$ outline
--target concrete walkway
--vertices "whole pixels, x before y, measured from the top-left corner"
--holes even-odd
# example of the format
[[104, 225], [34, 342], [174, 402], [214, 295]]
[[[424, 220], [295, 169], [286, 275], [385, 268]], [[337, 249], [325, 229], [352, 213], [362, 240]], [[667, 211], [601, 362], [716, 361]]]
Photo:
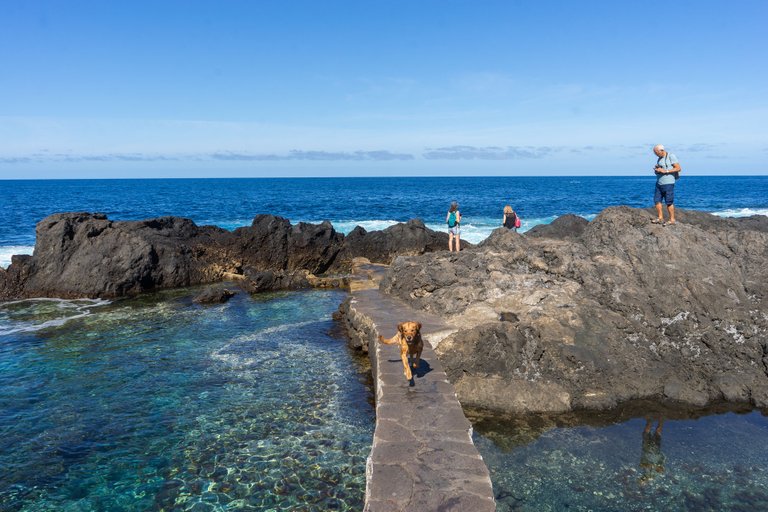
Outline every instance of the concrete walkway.
[[[376, 425], [371, 453], [367, 461], [366, 512], [413, 511], [426, 512], [430, 511], [483, 512], [496, 510], [489, 472], [471, 439], [471, 425], [464, 415], [456, 396], [428, 340], [447, 335], [454, 330], [440, 319], [412, 309], [403, 303], [381, 293], [377, 289], [376, 268], [364, 267], [362, 277], [351, 284], [352, 295], [347, 313], [347, 320], [359, 335], [367, 338], [376, 396]], [[412, 385], [405, 379], [398, 346], [377, 343], [378, 334], [388, 337], [395, 335], [398, 323], [410, 320], [421, 322], [425, 344], [420, 368], [415, 372]]]

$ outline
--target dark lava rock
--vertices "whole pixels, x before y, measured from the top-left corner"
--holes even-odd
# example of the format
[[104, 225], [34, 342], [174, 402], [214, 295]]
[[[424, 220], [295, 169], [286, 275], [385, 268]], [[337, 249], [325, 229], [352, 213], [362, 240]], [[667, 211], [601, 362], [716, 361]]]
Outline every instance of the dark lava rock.
[[266, 270], [262, 271], [251, 268], [245, 270], [245, 278], [240, 284], [243, 289], [250, 293], [254, 293], [273, 290], [284, 290], [308, 288], [310, 285], [308, 278], [308, 272], [304, 270], [290, 272], [281, 270]]
[[589, 223], [585, 218], [576, 215], [568, 214], [559, 217], [549, 224], [542, 224], [534, 227], [526, 232], [526, 236], [539, 237], [544, 237], [560, 239], [576, 238], [581, 235]]
[[81, 213], [65, 213], [48, 216], [37, 224], [35, 250], [33, 256], [14, 256], [8, 270], [0, 269], [0, 300], [31, 297], [120, 297], [157, 289], [205, 284], [245, 275], [244, 288], [254, 291], [308, 287], [313, 283], [325, 285], [326, 281], [308, 278], [315, 275], [349, 268], [354, 257], [364, 254], [374, 262], [390, 261], [399, 254], [416, 254], [445, 249], [448, 235], [428, 230], [420, 220], [393, 226], [384, 231], [367, 233], [360, 227], [347, 239], [327, 221], [319, 224], [299, 223], [293, 226], [288, 219], [271, 215], [257, 215], [251, 225], [231, 232], [212, 226], [197, 226], [189, 219], [166, 217], [141, 221], [111, 221], [101, 214]]
[[524, 236], [498, 229], [481, 246], [459, 253], [437, 253], [397, 259], [382, 282], [381, 289], [406, 301], [418, 309], [444, 315], [459, 329], [435, 348], [464, 405], [508, 411], [562, 411], [574, 409], [608, 409], [623, 401], [638, 399], [668, 400], [698, 405], [724, 400], [768, 407], [768, 219], [722, 219], [705, 213], [680, 210], [677, 226], [652, 225], [650, 211], [619, 206], [606, 209], [577, 236]]
[[[380, 231], [369, 232], [359, 225], [349, 233], [345, 239], [343, 247], [336, 259], [333, 270], [348, 270], [351, 265], [352, 259], [356, 257], [365, 257], [373, 263], [389, 264], [398, 256], [420, 255], [428, 252], [443, 251], [447, 249], [448, 239], [448, 234], [431, 230], [419, 219], [413, 219], [405, 223], [399, 223]], [[462, 249], [471, 247], [471, 244], [462, 240]]]
[[239, 260], [240, 267], [247, 266], [262, 270], [290, 271], [300, 269], [305, 269], [313, 273], [321, 273], [327, 270], [341, 248], [345, 235], [336, 232], [331, 224], [327, 221], [317, 225], [302, 223], [293, 226], [288, 219], [271, 215], [257, 215], [250, 227], [238, 228], [223, 243], [228, 245], [232, 257]]
[[226, 302], [237, 293], [228, 289], [216, 288], [208, 288], [193, 298], [193, 302], [201, 304], [217, 304]]
[[23, 259], [14, 259], [7, 272], [0, 276], [0, 298], [51, 296], [68, 298], [81, 297], [114, 297], [133, 294], [161, 287], [165, 288], [185, 286], [212, 281], [220, 277], [207, 263], [199, 258], [199, 244], [218, 228], [199, 228], [191, 220], [171, 217], [134, 222], [112, 222], [102, 214], [70, 213], [50, 215], [37, 224], [36, 231], [37, 238], [33, 256]]

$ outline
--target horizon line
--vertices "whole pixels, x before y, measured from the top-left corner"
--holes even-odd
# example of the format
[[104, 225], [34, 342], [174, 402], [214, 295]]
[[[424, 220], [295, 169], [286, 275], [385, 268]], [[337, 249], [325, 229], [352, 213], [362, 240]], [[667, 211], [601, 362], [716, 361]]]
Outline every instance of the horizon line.
[[[436, 175], [432, 174], [426, 175], [421, 174], [413, 175], [356, 175], [352, 176], [344, 175], [318, 176], [309, 175], [287, 176], [225, 176], [221, 177], [207, 176], [194, 177], [190, 176], [130, 177], [101, 177], [97, 178], [89, 177], [57, 178], [6, 178], [0, 177], [0, 182], [6, 182], [17, 181], [21, 182], [46, 181], [119, 181], [142, 180], [232, 180], [253, 179], [257, 180], [280, 179], [369, 179], [374, 178], [381, 179], [430, 178], [441, 179], [446, 177], [467, 179], [476, 178], [533, 178], [537, 179], [558, 178], [618, 178], [655, 177], [649, 174], [632, 174], [534, 174], [518, 175], [514, 174], [502, 175], [468, 175], [456, 174]], [[761, 174], [711, 174], [685, 173], [683, 177], [768, 177], [768, 172]]]

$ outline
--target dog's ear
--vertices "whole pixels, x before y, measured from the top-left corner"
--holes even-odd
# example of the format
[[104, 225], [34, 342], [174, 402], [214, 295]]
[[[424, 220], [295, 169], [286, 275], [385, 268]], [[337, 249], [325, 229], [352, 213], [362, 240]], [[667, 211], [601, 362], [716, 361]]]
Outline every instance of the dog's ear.
[[399, 333], [402, 333], [404, 328], [404, 322], [402, 322], [398, 324], [397, 329]]
[[420, 331], [422, 327], [422, 324], [419, 322], [415, 323], [417, 324], [417, 329]]

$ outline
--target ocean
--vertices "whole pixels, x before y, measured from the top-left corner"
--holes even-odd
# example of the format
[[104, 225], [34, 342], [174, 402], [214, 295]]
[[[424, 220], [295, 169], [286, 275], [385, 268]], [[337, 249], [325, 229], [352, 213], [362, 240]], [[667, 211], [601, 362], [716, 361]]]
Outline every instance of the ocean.
[[[474, 243], [481, 241], [500, 225], [504, 205], [510, 204], [522, 219], [522, 231], [569, 213], [580, 215], [590, 220], [605, 207], [619, 205], [647, 207], [652, 204], [654, 177], [480, 177], [248, 179], [191, 179], [0, 181], [0, 266], [8, 266], [11, 254], [32, 252], [35, 223], [51, 213], [71, 211], [102, 212], [114, 220], [135, 220], [168, 215], [187, 217], [201, 225], [209, 224], [228, 229], [249, 225], [256, 214], [267, 213], [283, 216], [294, 222], [319, 222], [330, 219], [337, 231], [347, 233], [359, 225], [368, 230], [382, 229], [398, 222], [420, 217], [431, 229], [444, 230], [445, 216], [451, 201], [457, 201], [463, 216], [462, 238]], [[724, 216], [768, 215], [768, 176], [684, 176], [676, 185], [676, 203], [680, 207], [707, 211]]]
[[[362, 510], [366, 462], [375, 422], [368, 361], [349, 349], [331, 314], [346, 295], [340, 290], [239, 294], [226, 304], [203, 307], [191, 301], [198, 288], [165, 291], [125, 300], [33, 300], [0, 302], [0, 511], [290, 510]], [[478, 243], [501, 223], [503, 205], [510, 204], [522, 218], [524, 231], [569, 212], [591, 219], [604, 208], [612, 205], [651, 206], [654, 177], [206, 179], [0, 181], [0, 266], [9, 265], [11, 254], [32, 253], [36, 222], [53, 212], [98, 211], [117, 221], [174, 215], [230, 229], [249, 224], [257, 213], [273, 213], [297, 222], [331, 221], [338, 231], [347, 233], [359, 225], [371, 230], [419, 217], [430, 227], [441, 231], [450, 201], [458, 201], [463, 215], [462, 237]], [[490, 418], [472, 415], [475, 441], [490, 469], [500, 510], [768, 510], [768, 421], [764, 412], [750, 410], [652, 414], [653, 428], [663, 419], [663, 431], [654, 441], [643, 433], [650, 410], [627, 416], [588, 418], [568, 424], [549, 418]], [[768, 215], [768, 176], [682, 177], [676, 188], [676, 205], [724, 216]]]

